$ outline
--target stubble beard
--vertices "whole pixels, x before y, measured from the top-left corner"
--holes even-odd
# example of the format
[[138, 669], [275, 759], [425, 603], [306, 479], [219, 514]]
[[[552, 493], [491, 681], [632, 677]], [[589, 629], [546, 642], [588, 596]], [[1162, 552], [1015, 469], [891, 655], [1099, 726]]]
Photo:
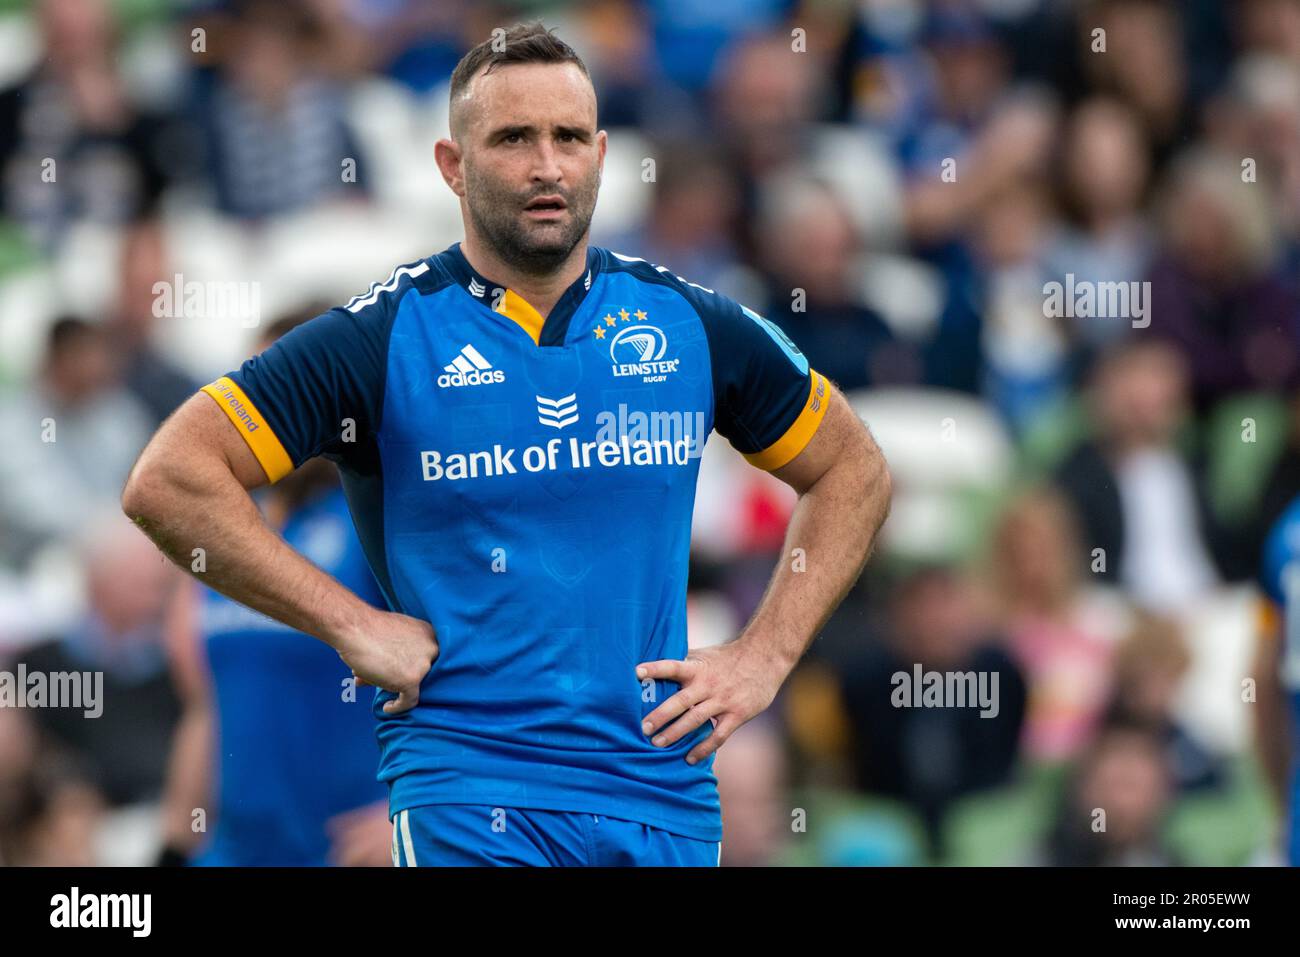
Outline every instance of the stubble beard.
[[553, 273], [567, 260], [573, 250], [588, 232], [600, 183], [600, 174], [598, 169], [584, 182], [569, 190], [554, 188], [536, 191], [532, 195], [560, 194], [566, 200], [568, 216], [557, 224], [520, 223], [521, 207], [530, 200], [488, 178], [482, 178], [465, 194], [469, 215], [477, 233], [495, 256], [515, 270], [529, 276], [544, 276]]

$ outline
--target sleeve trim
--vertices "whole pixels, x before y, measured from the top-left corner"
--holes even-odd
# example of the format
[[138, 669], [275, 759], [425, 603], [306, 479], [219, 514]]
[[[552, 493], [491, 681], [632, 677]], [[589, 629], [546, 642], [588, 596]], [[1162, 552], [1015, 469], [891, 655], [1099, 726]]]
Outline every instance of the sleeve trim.
[[213, 398], [235, 426], [261, 465], [272, 484], [293, 471], [294, 465], [289, 455], [262, 415], [238, 385], [228, 377], [223, 377], [203, 387], [201, 391]]
[[802, 410], [783, 435], [772, 444], [759, 452], [746, 454], [745, 458], [754, 466], [770, 471], [777, 469], [789, 463], [804, 449], [817, 430], [824, 416], [828, 403], [825, 378], [810, 368], [810, 382], [808, 398]]

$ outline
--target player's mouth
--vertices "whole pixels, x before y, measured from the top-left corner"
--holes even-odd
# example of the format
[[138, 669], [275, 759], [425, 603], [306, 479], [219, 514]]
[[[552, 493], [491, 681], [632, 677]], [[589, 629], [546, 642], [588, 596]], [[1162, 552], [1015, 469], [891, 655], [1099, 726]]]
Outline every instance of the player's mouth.
[[556, 220], [564, 216], [567, 210], [567, 203], [561, 195], [546, 195], [533, 198], [524, 207], [525, 214], [531, 219], [543, 221]]

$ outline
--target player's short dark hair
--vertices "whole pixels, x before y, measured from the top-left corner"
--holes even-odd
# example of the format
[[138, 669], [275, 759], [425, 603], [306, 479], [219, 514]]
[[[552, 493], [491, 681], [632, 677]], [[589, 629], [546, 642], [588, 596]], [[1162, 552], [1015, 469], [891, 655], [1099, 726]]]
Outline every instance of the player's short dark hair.
[[527, 63], [571, 63], [577, 66], [586, 77], [591, 78], [587, 67], [575, 51], [538, 20], [515, 25], [475, 46], [464, 55], [451, 75], [450, 97], [453, 104], [486, 63], [488, 73], [500, 66]]

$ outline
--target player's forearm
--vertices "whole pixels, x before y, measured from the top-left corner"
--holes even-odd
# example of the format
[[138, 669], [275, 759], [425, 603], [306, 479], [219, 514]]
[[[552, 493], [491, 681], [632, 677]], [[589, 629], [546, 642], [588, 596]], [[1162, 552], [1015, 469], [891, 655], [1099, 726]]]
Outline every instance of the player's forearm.
[[176, 449], [170, 454], [151, 445], [134, 468], [123, 495], [123, 509], [171, 560], [206, 585], [297, 630], [314, 636], [337, 648], [349, 637], [357, 634], [374, 609], [290, 547], [265, 522], [250, 496], [220, 459], [208, 452]]
[[800, 496], [787, 530], [784, 551], [761, 603], [741, 638], [788, 675], [861, 574], [876, 536], [887, 515], [891, 496], [891, 481], [882, 454], [872, 445], [845, 452], [823, 476]]

